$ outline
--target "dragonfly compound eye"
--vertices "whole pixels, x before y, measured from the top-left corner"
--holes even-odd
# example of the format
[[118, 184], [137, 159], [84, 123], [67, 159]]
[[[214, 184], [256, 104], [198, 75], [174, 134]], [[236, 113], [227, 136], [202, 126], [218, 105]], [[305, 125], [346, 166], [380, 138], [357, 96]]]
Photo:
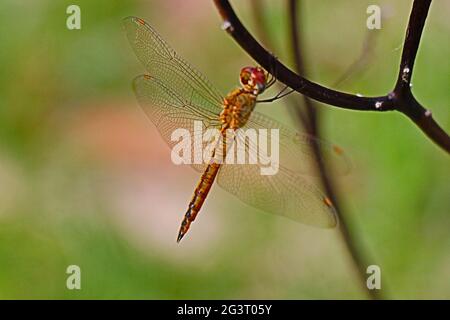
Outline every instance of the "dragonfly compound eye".
[[266, 82], [266, 75], [263, 69], [258, 67], [246, 67], [241, 70], [240, 77], [240, 81], [244, 88], [250, 91], [254, 91], [257, 94], [261, 93], [265, 90]]
[[252, 86], [252, 73], [254, 68], [250, 67], [245, 67], [241, 69], [240, 76], [240, 81], [243, 86]]
[[259, 94], [263, 92], [265, 89], [267, 80], [266, 75], [263, 69], [258, 67], [255, 68], [254, 67], [251, 73], [251, 76], [253, 80], [253, 83], [256, 88], [255, 88]]

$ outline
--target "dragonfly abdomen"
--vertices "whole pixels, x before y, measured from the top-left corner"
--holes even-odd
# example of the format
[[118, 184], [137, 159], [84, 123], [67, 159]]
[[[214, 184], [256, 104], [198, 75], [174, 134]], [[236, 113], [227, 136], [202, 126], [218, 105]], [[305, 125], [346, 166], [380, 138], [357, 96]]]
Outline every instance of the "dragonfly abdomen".
[[204, 202], [213, 184], [221, 164], [215, 163], [210, 163], [207, 167], [205, 171], [202, 175], [200, 180], [194, 192], [193, 198], [190, 202], [186, 213], [181, 224], [177, 240], [178, 243], [188, 231], [190, 227], [190, 224], [194, 221]]

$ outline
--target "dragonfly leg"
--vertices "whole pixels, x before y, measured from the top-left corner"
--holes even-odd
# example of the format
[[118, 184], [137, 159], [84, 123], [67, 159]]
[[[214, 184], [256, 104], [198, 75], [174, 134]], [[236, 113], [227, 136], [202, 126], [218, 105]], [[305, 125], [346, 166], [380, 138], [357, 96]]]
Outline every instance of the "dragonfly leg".
[[270, 80], [267, 87], [269, 87], [273, 85], [273, 84], [277, 82], [276, 71], [276, 61], [278, 60], [276, 56], [272, 54], [271, 55], [271, 60], [272, 60], [270, 64], [270, 68], [269, 72], [272, 77], [271, 82]]
[[272, 86], [272, 85], [276, 83], [277, 79], [270, 73], [269, 74], [270, 78], [268, 79], [266, 87], [266, 90]]
[[[266, 87], [266, 90], [276, 83], [277, 79], [275, 75], [276, 73], [276, 65], [275, 61], [277, 60], [277, 56], [271, 55], [272, 60], [269, 73], [270, 78], [268, 79]], [[293, 92], [295, 90], [292, 90], [286, 93], [283, 92], [286, 91], [288, 87], [286, 85], [277, 95], [272, 98], [269, 99], [259, 100], [256, 102], [272, 102], [285, 96]]]
[[290, 87], [286, 86], [278, 93], [278, 94], [271, 98], [262, 100], [258, 100], [255, 102], [260, 103], [269, 103], [284, 97], [290, 94], [296, 90], [292, 89], [287, 92], [284, 92]]

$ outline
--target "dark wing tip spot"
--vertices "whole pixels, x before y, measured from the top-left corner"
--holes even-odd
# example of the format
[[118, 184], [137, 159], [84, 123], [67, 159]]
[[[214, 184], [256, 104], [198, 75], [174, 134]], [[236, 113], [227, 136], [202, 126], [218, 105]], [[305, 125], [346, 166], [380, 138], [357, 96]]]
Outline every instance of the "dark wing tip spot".
[[135, 16], [134, 21], [142, 25], [145, 25], [146, 23], [143, 19], [139, 18], [136, 18]]
[[336, 210], [333, 204], [333, 203], [329, 197], [325, 197], [322, 199], [324, 204], [329, 208], [333, 218], [329, 225], [327, 225], [327, 227], [334, 228], [338, 223], [338, 218]]
[[344, 152], [343, 149], [336, 145], [333, 145], [333, 149], [336, 154], [340, 156], [341, 154], [342, 156]]
[[333, 208], [334, 207], [332, 201], [329, 199], [331, 198], [325, 197], [323, 199], [324, 204], [331, 208]]

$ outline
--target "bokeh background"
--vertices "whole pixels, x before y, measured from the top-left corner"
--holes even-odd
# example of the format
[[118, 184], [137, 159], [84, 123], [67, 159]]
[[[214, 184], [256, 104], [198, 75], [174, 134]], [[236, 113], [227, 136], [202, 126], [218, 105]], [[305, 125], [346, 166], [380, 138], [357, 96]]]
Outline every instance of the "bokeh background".
[[[180, 246], [175, 241], [179, 225], [199, 175], [188, 167], [176, 167], [170, 161], [170, 151], [139, 107], [131, 88], [132, 77], [145, 71], [131, 50], [121, 26], [122, 18], [131, 15], [142, 17], [155, 27], [177, 51], [201, 71], [225, 93], [236, 86], [239, 68], [254, 63], [220, 28], [221, 21], [211, 1], [182, 0], [174, 1], [97, 1], [3, 0], [0, 4], [0, 257], [0, 298], [54, 298], [71, 299], [88, 298], [189, 299], [256, 298], [293, 299], [366, 298], [337, 231], [311, 228], [252, 209], [218, 187], [214, 187], [198, 220]], [[450, 298], [450, 165], [448, 155], [434, 145], [408, 119], [397, 113], [361, 113], [321, 106], [325, 138], [342, 146], [351, 157], [353, 168], [350, 175], [338, 177], [338, 190], [362, 251], [382, 270], [383, 288], [388, 298]], [[372, 3], [383, 6], [383, 26], [376, 33], [370, 56], [362, 68], [343, 83], [339, 89], [364, 95], [386, 94], [395, 82], [404, 34], [412, 1], [309, 1], [302, 4], [305, 57], [310, 79], [330, 86], [359, 55], [366, 35], [366, 7]], [[413, 75], [413, 91], [444, 128], [450, 130], [449, 1], [433, 1]], [[271, 1], [266, 14], [277, 57], [292, 66], [287, 29], [286, 2]], [[259, 106], [258, 110], [294, 126], [284, 103], [280, 102]], [[71, 3], [81, 6], [82, 29], [70, 31], [66, 27], [66, 9]], [[80, 265], [82, 290], [67, 290], [66, 285], [66, 267], [72, 264]], [[233, 1], [238, 13], [251, 30], [255, 28], [250, 1]]]

